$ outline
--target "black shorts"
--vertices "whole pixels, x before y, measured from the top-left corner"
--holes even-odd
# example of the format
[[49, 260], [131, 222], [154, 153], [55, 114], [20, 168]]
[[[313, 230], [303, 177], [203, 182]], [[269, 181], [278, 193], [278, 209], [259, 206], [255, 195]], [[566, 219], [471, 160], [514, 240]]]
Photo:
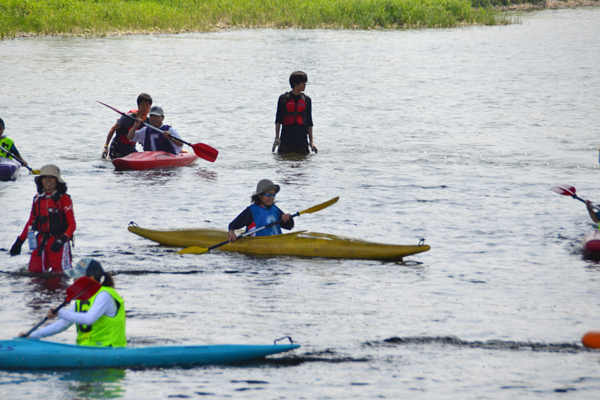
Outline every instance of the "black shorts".
[[120, 158], [132, 153], [137, 152], [136, 147], [135, 149], [135, 144], [131, 145], [126, 144], [113, 140], [111, 144], [109, 154], [111, 159]]

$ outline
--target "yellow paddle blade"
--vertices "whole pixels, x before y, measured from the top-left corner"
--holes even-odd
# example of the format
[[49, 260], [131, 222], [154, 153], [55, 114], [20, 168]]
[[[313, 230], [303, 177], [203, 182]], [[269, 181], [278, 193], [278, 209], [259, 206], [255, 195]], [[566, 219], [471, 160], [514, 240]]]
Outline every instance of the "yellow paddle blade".
[[32, 168], [31, 173], [35, 175], [39, 175], [41, 171], [42, 170], [37, 170], [33, 169]]
[[298, 212], [299, 216], [300, 214], [309, 213], [313, 213], [321, 210], [330, 206], [334, 204], [339, 200], [339, 196], [328, 201], [312, 207], [306, 210]]
[[182, 249], [176, 253], [180, 254], [203, 254], [209, 251], [209, 250], [210, 249], [197, 246], [193, 246]]

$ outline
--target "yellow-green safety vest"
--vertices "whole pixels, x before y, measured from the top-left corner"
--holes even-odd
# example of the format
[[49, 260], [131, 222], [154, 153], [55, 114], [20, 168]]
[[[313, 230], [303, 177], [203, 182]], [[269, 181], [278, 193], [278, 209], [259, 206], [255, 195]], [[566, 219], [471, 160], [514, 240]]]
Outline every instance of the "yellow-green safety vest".
[[3, 148], [10, 151], [13, 145], [14, 141], [7, 137], [3, 137], [5, 138], [0, 139], [0, 157], [4, 157], [12, 159], [13, 158], [4, 151], [2, 151], [2, 147]]
[[78, 332], [76, 342], [77, 345], [102, 347], [126, 347], [125, 320], [125, 306], [124, 301], [120, 295], [112, 288], [108, 287], [102, 287], [99, 291], [88, 300], [76, 300], [76, 312], [87, 312], [92, 306], [97, 295], [104, 291], [109, 293], [115, 301], [117, 306], [117, 313], [114, 317], [110, 317], [103, 315], [95, 322], [91, 325], [84, 325], [76, 324]]

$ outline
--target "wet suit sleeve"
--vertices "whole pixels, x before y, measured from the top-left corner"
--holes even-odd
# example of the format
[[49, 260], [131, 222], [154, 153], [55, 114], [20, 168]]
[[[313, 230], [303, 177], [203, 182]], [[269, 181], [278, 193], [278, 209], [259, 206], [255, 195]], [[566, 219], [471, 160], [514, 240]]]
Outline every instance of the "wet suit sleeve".
[[67, 195], [63, 195], [60, 200], [62, 207], [62, 209], [65, 214], [68, 225], [67, 229], [64, 234], [68, 236], [71, 240], [76, 229], [76, 223], [74, 215], [73, 206], [71, 198]]
[[22, 232], [18, 238], [24, 241], [26, 240], [29, 226], [31, 226], [35, 217], [34, 218], [34, 213], [35, 199], [34, 202], [32, 205], [31, 211], [29, 219], [24, 228]]
[[307, 114], [306, 112], [307, 118], [306, 125], [310, 127], [314, 126], [313, 125], [312, 114], [312, 101], [310, 97], [306, 96]]
[[254, 222], [254, 219], [251, 211], [249, 207], [248, 207], [233, 220], [228, 226], [228, 230], [235, 230], [243, 228], [248, 226]]
[[283, 126], [284, 104], [282, 97], [286, 95], [284, 94], [279, 97], [277, 105], [276, 119], [275, 122], [277, 124], [282, 124]]
[[22, 157], [19, 152], [17, 148], [14, 143], [13, 143], [10, 149], [8, 150], [10, 151], [16, 155], [21, 161]]

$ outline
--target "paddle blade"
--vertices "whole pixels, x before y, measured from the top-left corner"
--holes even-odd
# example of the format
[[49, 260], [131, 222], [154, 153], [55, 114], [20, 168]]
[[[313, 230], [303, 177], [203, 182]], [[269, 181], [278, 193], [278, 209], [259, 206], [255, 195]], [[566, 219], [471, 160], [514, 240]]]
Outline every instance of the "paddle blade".
[[192, 246], [183, 249], [177, 252], [179, 254], [203, 254], [209, 251], [209, 249], [207, 248], [200, 247], [196, 246]]
[[559, 185], [551, 188], [551, 190], [559, 194], [567, 196], [573, 196], [577, 193], [575, 187], [568, 185]]
[[89, 277], [83, 276], [75, 281], [72, 285], [67, 288], [67, 295], [66, 304], [72, 300], [76, 299], [83, 300], [87, 300], [97, 293], [101, 287], [100, 283]]
[[39, 175], [41, 171], [42, 170], [39, 170], [31, 169], [31, 173], [35, 175]]
[[300, 214], [309, 213], [313, 213], [321, 210], [330, 206], [334, 204], [339, 200], [339, 196], [328, 201], [312, 207], [306, 210], [298, 212], [299, 216]]
[[100, 104], [105, 106], [113, 110], [118, 113], [123, 115], [124, 113], [113, 107], [109, 105], [99, 101], [95, 101], [98, 102]]
[[218, 150], [217, 150], [210, 146], [202, 143], [198, 143], [196, 144], [192, 144], [191, 146], [197, 156], [206, 160], [210, 162], [214, 162], [219, 154]]

